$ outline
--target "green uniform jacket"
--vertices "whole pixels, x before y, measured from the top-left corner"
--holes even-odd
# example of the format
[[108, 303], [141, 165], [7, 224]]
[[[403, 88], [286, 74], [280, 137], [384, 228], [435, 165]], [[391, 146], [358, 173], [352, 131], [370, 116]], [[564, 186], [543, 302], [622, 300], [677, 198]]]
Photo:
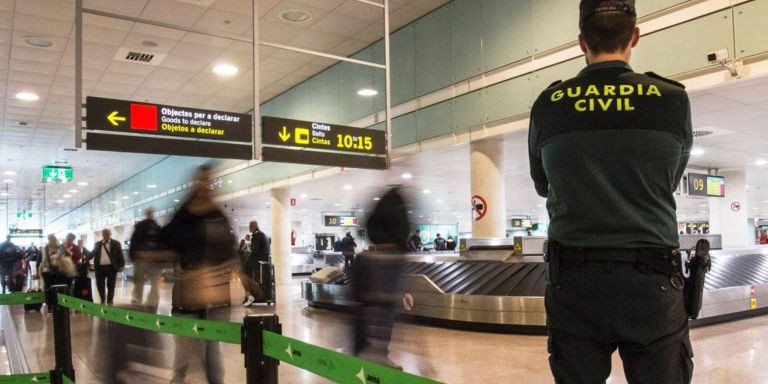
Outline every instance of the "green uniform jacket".
[[611, 61], [589, 65], [574, 78], [551, 86], [540, 95], [533, 106], [529, 132], [529, 149], [530, 171], [538, 194], [547, 198], [547, 207], [550, 218], [549, 237], [565, 246], [599, 248], [678, 247], [679, 242], [676, 221], [676, 205], [673, 194], [677, 188], [687, 164], [692, 143], [692, 132], [689, 99], [682, 85], [654, 74], [635, 74], [626, 62]]

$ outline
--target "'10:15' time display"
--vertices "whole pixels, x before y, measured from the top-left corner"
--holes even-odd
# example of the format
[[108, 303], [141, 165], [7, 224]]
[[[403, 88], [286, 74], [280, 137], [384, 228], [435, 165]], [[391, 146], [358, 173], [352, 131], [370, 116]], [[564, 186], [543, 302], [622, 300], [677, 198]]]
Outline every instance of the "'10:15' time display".
[[352, 149], [370, 151], [373, 147], [372, 138], [367, 136], [356, 136], [348, 134], [337, 134], [337, 148], [348, 149]]

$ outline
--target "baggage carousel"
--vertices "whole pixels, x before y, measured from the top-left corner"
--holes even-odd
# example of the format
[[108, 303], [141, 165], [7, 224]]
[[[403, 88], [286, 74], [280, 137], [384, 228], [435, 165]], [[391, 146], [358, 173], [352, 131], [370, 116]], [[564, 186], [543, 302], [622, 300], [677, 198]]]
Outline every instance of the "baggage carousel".
[[[400, 314], [403, 319], [450, 327], [491, 331], [525, 333], [541, 333], [545, 331], [546, 320], [544, 297], [546, 287], [545, 268], [541, 253], [544, 237], [523, 237], [511, 239], [466, 239], [461, 243], [462, 254], [453, 256], [421, 254], [408, 254], [403, 271], [403, 288]], [[768, 248], [720, 250], [720, 235], [681, 235], [681, 250], [687, 251], [701, 238], [708, 238], [712, 246], [712, 268], [706, 280], [702, 313], [691, 325], [703, 325], [768, 312]], [[302, 295], [310, 306], [343, 310], [355, 305], [351, 297], [350, 285], [354, 277], [349, 270], [325, 284], [314, 283], [307, 281], [302, 284]]]

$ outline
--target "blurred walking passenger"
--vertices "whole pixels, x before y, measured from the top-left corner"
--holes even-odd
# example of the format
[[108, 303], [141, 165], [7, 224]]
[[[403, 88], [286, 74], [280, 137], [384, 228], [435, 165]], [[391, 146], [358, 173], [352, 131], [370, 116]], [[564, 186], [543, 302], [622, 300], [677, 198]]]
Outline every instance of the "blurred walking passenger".
[[456, 242], [452, 236], [450, 235], [448, 235], [446, 239], [446, 250], [451, 251], [455, 251], [456, 247]]
[[417, 252], [421, 251], [423, 246], [422, 241], [420, 235], [420, 230], [416, 229], [415, 233], [411, 236], [410, 237], [408, 241], [408, 250], [411, 252]]
[[161, 259], [159, 256], [165, 248], [161, 235], [161, 228], [154, 219], [154, 208], [147, 208], [144, 213], [146, 218], [136, 224], [130, 241], [129, 256], [133, 262], [134, 270], [133, 281], [134, 285], [131, 304], [140, 304], [144, 303], [144, 286], [147, 279], [150, 284], [150, 289], [146, 302], [148, 306], [156, 310], [159, 303], [159, 293], [158, 286], [161, 266], [160, 265]]
[[91, 251], [91, 255], [89, 259], [93, 259], [98, 293], [102, 304], [113, 304], [117, 273], [122, 271], [125, 265], [125, 261], [121, 246], [119, 242], [111, 238], [111, 230], [106, 228], [102, 230], [102, 240], [95, 243]]
[[[217, 306], [230, 304], [229, 283], [231, 270], [237, 261], [236, 252], [236, 241], [227, 218], [212, 200], [212, 186], [209, 166], [205, 165], [198, 168], [192, 193], [175, 214], [170, 223], [162, 229], [163, 238], [168, 246], [178, 254], [174, 272], [174, 283], [172, 299], [172, 315], [204, 319], [210, 316], [209, 310]], [[175, 340], [176, 348], [172, 383], [223, 383], [223, 370], [218, 343], [177, 336]]]
[[354, 352], [361, 358], [400, 369], [401, 367], [389, 359], [389, 347], [397, 306], [401, 299], [401, 270], [404, 263], [404, 255], [409, 246], [406, 242], [410, 228], [405, 200], [397, 189], [392, 189], [382, 197], [367, 221], [366, 228], [370, 240], [375, 246], [375, 251], [367, 251], [359, 255], [353, 266], [354, 280], [352, 285], [355, 300], [360, 304], [356, 312], [354, 334]]
[[61, 245], [55, 235], [51, 234], [48, 237], [48, 243], [43, 250], [43, 259], [41, 264], [41, 268], [44, 285], [44, 289], [48, 289], [54, 285], [65, 285], [70, 286], [70, 279], [76, 275], [74, 263], [71, 258], [66, 253]]
[[68, 233], [65, 238], [64, 243], [62, 246], [65, 254], [71, 258], [74, 263], [76, 267], [82, 263], [83, 259], [82, 249], [77, 245], [75, 241], [76, 237], [73, 233]]
[[11, 242], [10, 236], [8, 236], [6, 241], [0, 244], [0, 282], [2, 286], [2, 294], [6, 293], [6, 290], [10, 291], [14, 291], [13, 286], [13, 280], [15, 280], [14, 273], [14, 266], [21, 258], [21, 254], [19, 248]]
[[264, 295], [263, 289], [259, 286], [254, 278], [258, 268], [260, 267], [259, 262], [270, 262], [270, 241], [264, 232], [260, 230], [258, 222], [254, 220], [249, 223], [249, 229], [251, 232], [249, 249], [250, 253], [241, 263], [240, 276], [245, 292], [245, 297], [243, 303], [246, 307], [252, 305], [256, 300], [256, 296], [260, 297]]
[[345, 269], [350, 267], [354, 263], [357, 244], [356, 243], [350, 232], [347, 232], [345, 237], [341, 241], [341, 251], [344, 257], [344, 263]]

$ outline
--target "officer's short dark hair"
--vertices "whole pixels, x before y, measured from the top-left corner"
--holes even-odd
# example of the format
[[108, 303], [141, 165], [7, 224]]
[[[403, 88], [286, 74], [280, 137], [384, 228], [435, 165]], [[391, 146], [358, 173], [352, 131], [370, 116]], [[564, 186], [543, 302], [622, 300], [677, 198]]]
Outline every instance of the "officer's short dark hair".
[[627, 48], [631, 40], [636, 24], [636, 17], [621, 11], [614, 12], [604, 12], [595, 14], [585, 20], [580, 27], [582, 36], [587, 46], [592, 54], [611, 53], [621, 51]]

